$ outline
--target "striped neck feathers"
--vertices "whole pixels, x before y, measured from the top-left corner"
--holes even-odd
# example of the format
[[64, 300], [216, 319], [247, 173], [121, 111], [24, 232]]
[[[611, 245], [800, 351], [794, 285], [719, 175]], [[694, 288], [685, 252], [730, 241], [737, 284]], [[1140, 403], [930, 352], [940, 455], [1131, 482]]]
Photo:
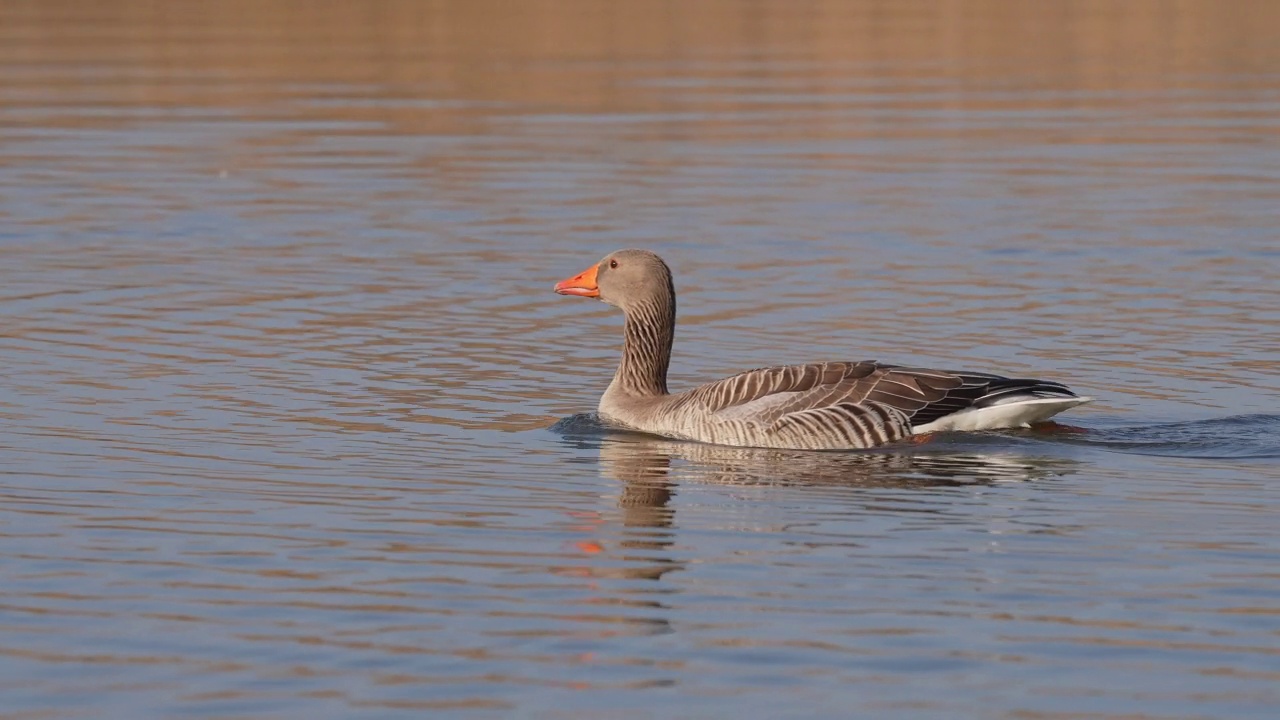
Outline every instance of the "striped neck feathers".
[[633, 396], [660, 396], [668, 394], [666, 379], [673, 341], [676, 314], [674, 293], [669, 291], [664, 295], [657, 294], [628, 304], [623, 308], [625, 317], [622, 358], [612, 384]]

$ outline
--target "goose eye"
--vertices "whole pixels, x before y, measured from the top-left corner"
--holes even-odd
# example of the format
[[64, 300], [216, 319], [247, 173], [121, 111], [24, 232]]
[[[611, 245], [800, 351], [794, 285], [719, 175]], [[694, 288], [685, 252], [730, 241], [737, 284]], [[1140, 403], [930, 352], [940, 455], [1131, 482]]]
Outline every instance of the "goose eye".
[[618, 267], [618, 263], [616, 259], [610, 261], [609, 266], [611, 269], [615, 269]]

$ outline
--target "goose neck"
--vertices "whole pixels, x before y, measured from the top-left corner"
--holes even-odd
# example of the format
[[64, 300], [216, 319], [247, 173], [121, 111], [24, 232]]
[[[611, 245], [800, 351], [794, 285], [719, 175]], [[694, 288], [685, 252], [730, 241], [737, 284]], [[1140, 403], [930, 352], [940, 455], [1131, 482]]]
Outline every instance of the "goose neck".
[[633, 396], [659, 396], [668, 394], [666, 379], [674, 335], [675, 315], [675, 299], [654, 298], [632, 304], [625, 308], [624, 340], [621, 361], [612, 385]]

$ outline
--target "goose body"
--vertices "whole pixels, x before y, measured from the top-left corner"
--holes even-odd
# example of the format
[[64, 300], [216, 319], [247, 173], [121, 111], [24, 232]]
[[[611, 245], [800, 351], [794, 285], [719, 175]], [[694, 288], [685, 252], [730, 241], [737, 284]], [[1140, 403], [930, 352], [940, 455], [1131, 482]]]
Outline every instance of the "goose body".
[[656, 255], [644, 250], [620, 250], [573, 277], [556, 284], [556, 293], [597, 298], [624, 310], [623, 355], [613, 379], [599, 402], [599, 415], [614, 424], [666, 437], [735, 446], [822, 450], [869, 448], [902, 440], [917, 434], [946, 430], [983, 430], [1026, 426], [1088, 401], [1057, 382], [1010, 378], [983, 373], [942, 371], [883, 364], [874, 361], [813, 363], [754, 369], [674, 395], [667, 391], [666, 378], [675, 328], [675, 295], [669, 267]]

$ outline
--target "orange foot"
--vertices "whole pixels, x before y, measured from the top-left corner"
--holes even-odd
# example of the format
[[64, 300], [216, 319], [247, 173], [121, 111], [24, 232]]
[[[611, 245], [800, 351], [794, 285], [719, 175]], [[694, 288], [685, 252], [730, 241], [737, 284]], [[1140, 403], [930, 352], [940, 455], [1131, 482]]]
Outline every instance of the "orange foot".
[[1055, 421], [1046, 421], [1032, 426], [1031, 430], [1035, 432], [1050, 433], [1061, 433], [1084, 434], [1088, 433], [1087, 429], [1082, 427], [1063, 424]]

